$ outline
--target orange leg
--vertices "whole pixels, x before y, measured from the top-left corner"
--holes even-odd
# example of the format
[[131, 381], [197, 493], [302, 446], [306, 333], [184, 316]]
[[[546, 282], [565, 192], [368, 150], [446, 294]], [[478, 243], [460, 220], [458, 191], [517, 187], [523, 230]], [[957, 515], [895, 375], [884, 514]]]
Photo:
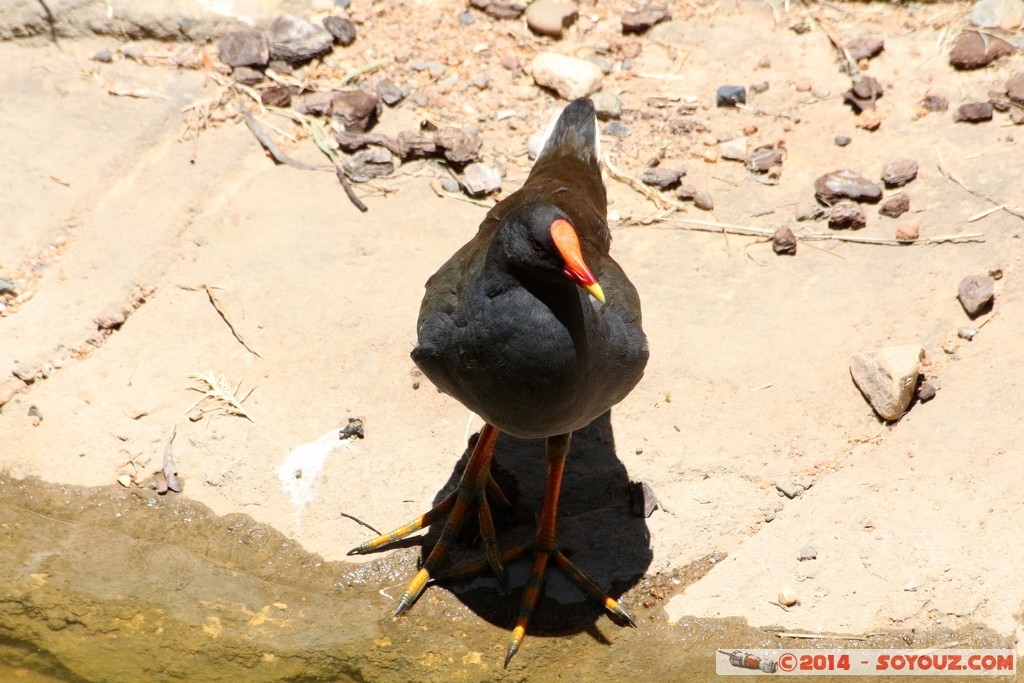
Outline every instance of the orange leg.
[[494, 447], [499, 431], [487, 423], [482, 430], [460, 481], [458, 489], [425, 514], [390, 532], [377, 537], [349, 551], [349, 555], [369, 553], [419, 530], [446, 515], [448, 519], [441, 536], [418, 572], [405, 591], [394, 613], [396, 617], [407, 611], [420, 595], [431, 578], [431, 574], [447, 554], [452, 543], [463, 525], [472, 504], [477, 506], [478, 518], [488, 564], [503, 583], [506, 579], [487, 496], [488, 491], [502, 505], [509, 506], [508, 501], [490, 475]]
[[[549, 560], [554, 560], [555, 566], [592, 598], [606, 607], [609, 611], [635, 626], [633, 619], [615, 600], [604, 594], [596, 584], [565, 557], [558, 548], [556, 528], [557, 510], [562, 477], [571, 434], [548, 437], [546, 445], [548, 469], [544, 501], [534, 543], [535, 556], [530, 575], [522, 595], [519, 613], [506, 654], [505, 668], [522, 645], [530, 618], [539, 598]], [[502, 559], [509, 562], [512, 558], [513, 553], [522, 554], [524, 547], [511, 549]]]

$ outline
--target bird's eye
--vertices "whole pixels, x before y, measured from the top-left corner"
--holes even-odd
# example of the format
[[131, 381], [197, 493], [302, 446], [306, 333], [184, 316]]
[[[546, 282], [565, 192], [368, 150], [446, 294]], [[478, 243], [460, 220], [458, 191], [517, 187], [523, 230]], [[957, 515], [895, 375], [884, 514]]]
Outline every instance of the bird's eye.
[[540, 241], [534, 238], [530, 238], [530, 243], [534, 251], [539, 252], [537, 253], [544, 251], [543, 245], [540, 242]]

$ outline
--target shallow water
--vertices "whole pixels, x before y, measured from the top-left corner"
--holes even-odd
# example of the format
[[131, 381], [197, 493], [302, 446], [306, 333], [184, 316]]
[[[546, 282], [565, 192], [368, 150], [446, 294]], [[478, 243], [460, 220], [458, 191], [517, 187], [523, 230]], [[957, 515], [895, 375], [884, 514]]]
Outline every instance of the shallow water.
[[620, 626], [583, 604], [546, 602], [540, 606], [549, 627], [560, 623], [559, 633], [531, 633], [507, 671], [501, 666], [509, 632], [477, 612], [515, 609], [517, 597], [499, 593], [489, 581], [476, 581], [457, 594], [432, 586], [406, 618], [390, 619], [395, 600], [415, 566], [417, 551], [408, 547], [365, 565], [322, 561], [276, 531], [240, 514], [219, 517], [191, 500], [114, 487], [84, 489], [0, 477], [0, 681], [401, 681], [708, 680], [714, 678], [716, 648], [920, 647], [956, 641], [959, 647], [1011, 647], [1012, 643], [980, 628], [967, 632], [890, 632], [859, 641], [785, 639], [734, 620], [693, 620], [669, 626], [658, 605], [708, 572], [718, 557], [708, 557], [674, 573], [644, 578], [622, 597], [638, 621], [638, 629]]

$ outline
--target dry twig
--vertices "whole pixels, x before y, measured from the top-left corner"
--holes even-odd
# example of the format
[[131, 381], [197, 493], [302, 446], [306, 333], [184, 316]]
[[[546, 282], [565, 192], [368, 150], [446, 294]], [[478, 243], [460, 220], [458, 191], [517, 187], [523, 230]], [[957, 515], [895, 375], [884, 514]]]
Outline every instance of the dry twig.
[[641, 194], [642, 194], [660, 208], [679, 210], [684, 209], [683, 205], [670, 201], [653, 189], [645, 185], [639, 180], [628, 175], [616, 167], [612, 162], [609, 154], [605, 154], [603, 161], [606, 169], [611, 177], [625, 183]]
[[[993, 211], [1001, 209], [1019, 218], [1024, 219], [1024, 209], [1008, 205], [993, 198], [978, 190], [972, 188], [968, 186], [950, 169], [943, 156], [940, 148], [936, 145], [936, 152], [938, 160], [937, 165], [938, 169], [942, 175], [959, 186], [972, 195], [992, 204], [996, 207]], [[984, 212], [968, 218], [968, 221], [977, 220], [989, 214]]]
[[220, 316], [228, 326], [233, 335], [249, 352], [258, 357], [262, 358], [262, 356], [252, 348], [248, 344], [234, 326], [228, 317], [223, 306], [212, 290], [219, 287], [203, 284], [198, 287], [191, 287], [183, 285], [179, 285], [180, 288], [189, 291], [205, 291], [210, 301]]

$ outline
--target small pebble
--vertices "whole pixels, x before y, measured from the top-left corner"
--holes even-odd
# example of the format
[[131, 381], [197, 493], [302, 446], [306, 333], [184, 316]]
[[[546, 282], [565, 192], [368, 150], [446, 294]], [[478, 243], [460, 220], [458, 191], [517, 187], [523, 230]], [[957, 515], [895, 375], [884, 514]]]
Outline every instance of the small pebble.
[[999, 58], [1013, 53], [1014, 49], [1010, 43], [989, 33], [983, 34], [977, 31], [965, 31], [956, 38], [950, 51], [949, 62], [955, 68], [961, 70], [970, 70], [982, 68]]
[[960, 106], [954, 114], [954, 122], [978, 123], [992, 120], [994, 113], [994, 106], [989, 102], [969, 102]]
[[326, 16], [322, 21], [324, 26], [332, 36], [336, 43], [343, 46], [347, 46], [353, 43], [357, 35], [356, 27], [350, 19], [336, 16]]
[[575, 5], [561, 0], [533, 0], [526, 9], [525, 16], [527, 25], [534, 33], [558, 39], [562, 37], [564, 29], [572, 25], [578, 17], [578, 11]]
[[787, 586], [780, 591], [778, 597], [778, 603], [787, 607], [791, 607], [797, 604], [798, 600], [796, 593], [793, 589]]
[[665, 5], [649, 3], [640, 8], [627, 10], [621, 17], [622, 34], [642, 34], [658, 23], [672, 19], [672, 15]]
[[611, 121], [606, 125], [602, 131], [604, 134], [616, 137], [626, 137], [629, 133], [629, 129], [619, 121]]
[[873, 35], [865, 35], [854, 39], [849, 42], [845, 46], [850, 56], [853, 60], [858, 62], [863, 59], [869, 59], [874, 57], [881, 53], [884, 48], [884, 40], [881, 36]]
[[719, 143], [719, 153], [722, 158], [732, 160], [741, 161], [745, 159], [747, 155], [747, 138], [739, 137]]
[[827, 205], [833, 205], [839, 200], [845, 198], [860, 202], [876, 203], [882, 198], [882, 188], [852, 170], [844, 169], [825, 174], [815, 180], [815, 193], [818, 200]]
[[671, 168], [656, 165], [646, 167], [641, 176], [641, 181], [646, 184], [656, 187], [662, 190], [669, 190], [679, 186], [681, 179], [686, 173], [686, 169], [681, 167]]
[[714, 206], [712, 195], [707, 190], [700, 190], [694, 199], [694, 205], [701, 210], [709, 211], [713, 210]]
[[104, 49], [94, 54], [92, 58], [95, 61], [105, 63], [109, 63], [113, 61], [113, 56], [112, 52], [108, 49]]
[[814, 547], [809, 545], [806, 545], [801, 548], [798, 556], [798, 560], [802, 562], [817, 559], [817, 551]]
[[864, 211], [859, 205], [849, 202], [840, 202], [833, 205], [829, 216], [828, 227], [835, 230], [844, 229], [850, 229], [854, 230], [866, 227], [866, 216]]
[[834, 141], [837, 146], [844, 147], [850, 144], [852, 140], [849, 136], [841, 135], [837, 135], [834, 140]]
[[994, 297], [994, 279], [988, 276], [976, 275], [969, 275], [962, 280], [958, 287], [958, 298], [969, 317], [974, 318], [988, 311], [991, 307]]
[[909, 243], [918, 239], [920, 232], [920, 226], [918, 222], [913, 220], [909, 220], [899, 224], [896, 229], [896, 239], [901, 242]]
[[282, 60], [291, 64], [302, 64], [330, 51], [334, 38], [327, 29], [291, 15], [282, 15], [276, 19], [265, 32], [271, 58]]
[[462, 12], [459, 16], [460, 23], [465, 26], [472, 25], [476, 21], [475, 17], [472, 12], [467, 10]]
[[501, 190], [501, 176], [496, 167], [475, 162], [466, 166], [463, 173], [462, 186], [468, 195], [472, 197], [482, 197]]
[[459, 182], [452, 178], [448, 177], [444, 177], [440, 179], [441, 188], [448, 192], [458, 192], [461, 186], [460, 186]]
[[910, 208], [910, 199], [907, 194], [902, 193], [892, 197], [884, 202], [879, 209], [879, 214], [891, 218], [896, 218], [907, 212]]
[[922, 403], [926, 403], [935, 397], [937, 391], [934, 385], [930, 382], [926, 380], [919, 385], [917, 392], [918, 399]]
[[270, 56], [269, 46], [266, 38], [262, 33], [250, 29], [230, 32], [224, 35], [218, 43], [220, 60], [231, 67], [246, 66], [266, 66]]
[[917, 177], [919, 167], [916, 161], [908, 159], [903, 159], [886, 164], [882, 172], [882, 179], [886, 186], [890, 188], [903, 186]]
[[787, 478], [782, 478], [775, 481], [775, 486], [778, 491], [780, 496], [784, 496], [789, 499], [793, 499], [801, 495], [805, 489], [791, 479]]
[[602, 120], [619, 119], [622, 113], [622, 106], [620, 98], [616, 93], [608, 91], [601, 91], [594, 94], [591, 98], [595, 108], [597, 117]]
[[958, 330], [958, 336], [970, 342], [980, 331], [979, 327], [973, 326], [963, 327]]
[[29, 364], [22, 363], [15, 366], [12, 371], [13, 375], [24, 382], [30, 384], [35, 381], [35, 371]]

